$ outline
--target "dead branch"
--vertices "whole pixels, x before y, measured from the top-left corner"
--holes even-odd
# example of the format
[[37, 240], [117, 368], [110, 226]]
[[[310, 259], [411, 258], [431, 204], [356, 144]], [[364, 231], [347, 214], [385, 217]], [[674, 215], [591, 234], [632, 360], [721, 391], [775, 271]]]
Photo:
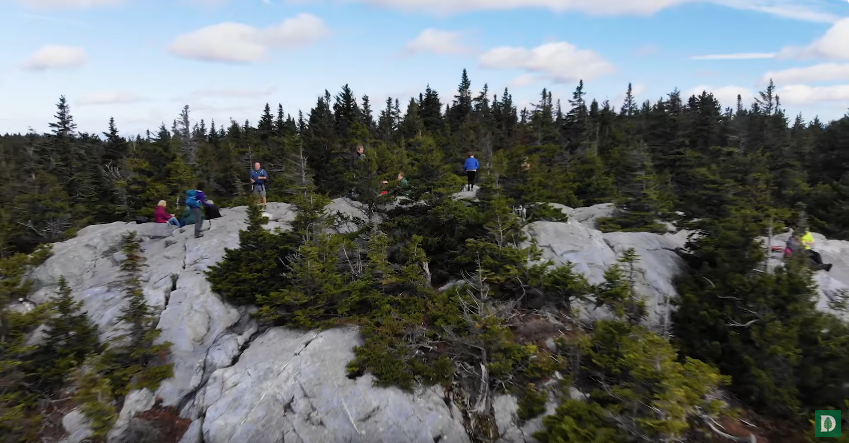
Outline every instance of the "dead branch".
[[740, 327], [747, 328], [758, 321], [758, 319], [753, 319], [744, 324], [742, 324], [733, 320], [730, 320], [730, 323], [727, 324], [728, 327]]
[[750, 433], [749, 437], [739, 437], [728, 434], [724, 432], [724, 428], [711, 417], [705, 414], [702, 414], [701, 417], [712, 431], [724, 437], [733, 441], [745, 443], [747, 442], [752, 443], [757, 443], [757, 437], [752, 433]]

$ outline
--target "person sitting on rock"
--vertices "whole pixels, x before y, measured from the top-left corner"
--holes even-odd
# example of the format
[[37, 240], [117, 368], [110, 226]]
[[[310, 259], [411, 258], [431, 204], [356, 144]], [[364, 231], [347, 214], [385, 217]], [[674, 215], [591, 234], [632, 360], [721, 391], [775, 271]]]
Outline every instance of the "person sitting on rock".
[[805, 232], [801, 239], [801, 243], [804, 245], [804, 249], [812, 261], [816, 264], [815, 269], [823, 269], [827, 271], [827, 272], [831, 270], [833, 264], [824, 264], [820, 253], [812, 249], [815, 241], [811, 232], [806, 227]]
[[787, 241], [786, 246], [784, 252], [785, 258], [791, 257], [794, 252], [798, 253], [803, 250], [802, 242], [798, 234], [794, 232], [792, 233]]
[[399, 172], [398, 176], [397, 176], [399, 192], [400, 195], [407, 196], [410, 194], [410, 189], [411, 187], [406, 177], [404, 172]]
[[157, 223], [168, 223], [179, 227], [180, 223], [177, 219], [174, 214], [168, 214], [166, 210], [166, 206], [167, 204], [165, 200], [160, 200], [155, 210], [154, 217], [154, 221]]

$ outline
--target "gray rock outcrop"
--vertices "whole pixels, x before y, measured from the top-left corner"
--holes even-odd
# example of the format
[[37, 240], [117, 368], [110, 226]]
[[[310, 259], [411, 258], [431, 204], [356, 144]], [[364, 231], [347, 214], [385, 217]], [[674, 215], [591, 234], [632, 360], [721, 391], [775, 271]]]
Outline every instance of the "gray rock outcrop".
[[[193, 239], [192, 227], [175, 228], [168, 225], [115, 223], [83, 228], [75, 238], [54, 245], [54, 255], [30, 274], [37, 287], [30, 300], [39, 304], [54, 295], [59, 277], [63, 275], [98, 327], [104, 340], [113, 336], [125, 296], [115, 284], [120, 278], [121, 252], [117, 249], [124, 232], [137, 231], [148, 266], [143, 276], [145, 298], [160, 311], [161, 339], [173, 342], [174, 377], [164, 382], [156, 392], [137, 391], [130, 394], [109, 441], [122, 442], [122, 432], [136, 414], [152, 407], [157, 396], [164, 406], [175, 406], [182, 417], [193, 420], [182, 442], [226, 443], [301, 442], [353, 442], [420, 443], [468, 441], [463, 417], [438, 389], [429, 388], [412, 395], [393, 388], [373, 387], [371, 375], [349, 380], [344, 371], [360, 339], [355, 329], [338, 329], [321, 332], [274, 328], [261, 332], [250, 316], [251, 308], [231, 306], [212, 292], [203, 272], [223, 258], [226, 248], [238, 248], [238, 233], [245, 225], [245, 207], [220, 210], [223, 217], [206, 223], [203, 239]], [[567, 223], [535, 222], [526, 229], [544, 250], [545, 257], [559, 263], [571, 262], [593, 282], [598, 282], [624, 249], [633, 247], [639, 255], [638, 290], [646, 296], [653, 321], [663, 321], [668, 315], [670, 299], [676, 295], [672, 280], [685, 266], [674, 250], [684, 245], [686, 234], [602, 233], [594, 229], [594, 220], [610, 214], [609, 204], [587, 208], [561, 208], [571, 216]], [[494, 413], [502, 443], [533, 442], [531, 434], [542, 426], [539, 419], [520, 424], [515, 415], [516, 401], [508, 395], [495, 398]], [[831, 292], [849, 286], [849, 242], [828, 241], [819, 236], [818, 250], [835, 265], [830, 274], [817, 273], [822, 291]], [[294, 217], [288, 205], [270, 203], [265, 211], [271, 216], [268, 228], [286, 228]], [[354, 217], [366, 218], [361, 209], [353, 202], [337, 198], [329, 209]], [[87, 435], [84, 421], [73, 411], [67, 418], [68, 437]], [[474, 191], [460, 197], [473, 199]]]

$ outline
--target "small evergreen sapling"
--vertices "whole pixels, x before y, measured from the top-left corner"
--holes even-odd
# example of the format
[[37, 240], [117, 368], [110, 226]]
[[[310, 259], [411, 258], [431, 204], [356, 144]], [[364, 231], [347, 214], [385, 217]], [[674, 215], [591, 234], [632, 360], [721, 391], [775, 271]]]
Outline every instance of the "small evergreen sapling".
[[118, 319], [126, 326], [124, 333], [115, 337], [111, 346], [106, 352], [105, 357], [110, 366], [109, 370], [114, 384], [113, 389], [117, 395], [124, 395], [132, 390], [146, 388], [155, 390], [161, 381], [173, 375], [173, 363], [164, 363], [169, 359], [170, 342], [157, 343], [161, 331], [157, 327], [158, 317], [152, 308], [146, 302], [142, 287], [141, 276], [145, 260], [141, 252], [140, 241], [134, 231], [124, 234], [122, 241], [123, 251], [126, 257], [120, 266], [124, 274], [124, 287], [127, 303]]
[[279, 234], [268, 231], [264, 226], [269, 222], [262, 214], [262, 208], [256, 204], [250, 204], [247, 210], [247, 227], [239, 231], [239, 247], [225, 250], [224, 260], [210, 267], [205, 273], [214, 291], [229, 301], [239, 305], [256, 303], [258, 295], [266, 295], [284, 288], [287, 283], [284, 277], [286, 270], [285, 260], [297, 243], [290, 233]]
[[100, 353], [101, 349], [97, 328], [82, 309], [84, 304], [80, 301], [75, 301], [64, 277], [59, 277], [57, 297], [52, 300], [53, 314], [45, 323], [44, 339], [38, 350], [36, 359], [39, 363], [37, 367], [41, 379], [52, 390], [57, 388], [63, 383], [65, 375], [84, 362], [88, 355]]

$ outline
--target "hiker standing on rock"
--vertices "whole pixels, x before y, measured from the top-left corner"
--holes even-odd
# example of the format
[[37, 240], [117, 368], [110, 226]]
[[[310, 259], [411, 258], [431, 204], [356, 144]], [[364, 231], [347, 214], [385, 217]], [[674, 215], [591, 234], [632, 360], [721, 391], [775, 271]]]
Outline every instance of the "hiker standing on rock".
[[464, 168], [467, 176], [468, 182], [467, 187], [468, 191], [472, 191], [474, 187], [476, 179], [476, 173], [479, 167], [479, 162], [474, 156], [474, 152], [468, 152], [468, 157], [465, 161]]
[[[193, 221], [195, 226], [194, 231], [194, 237], [197, 238], [203, 237], [201, 231], [204, 219], [201, 200], [198, 199], [199, 191], [196, 189], [186, 191], [186, 204], [190, 213], [190, 217]], [[189, 224], [188, 217], [184, 217], [184, 224]]]
[[262, 169], [260, 164], [261, 163], [257, 162], [254, 164], [254, 168], [251, 172], [251, 182], [253, 185], [253, 192], [261, 196], [263, 206], [267, 205], [266, 182], [267, 178], [268, 180], [268, 175], [266, 171]]

